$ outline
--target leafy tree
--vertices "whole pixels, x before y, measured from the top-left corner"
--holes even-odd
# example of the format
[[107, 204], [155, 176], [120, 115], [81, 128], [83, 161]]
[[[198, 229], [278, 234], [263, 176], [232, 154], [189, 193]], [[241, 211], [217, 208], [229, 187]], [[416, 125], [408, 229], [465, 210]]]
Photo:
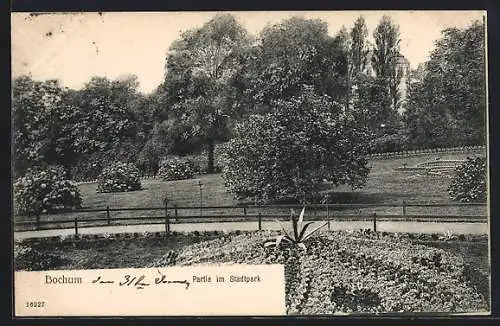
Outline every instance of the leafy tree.
[[80, 90], [71, 92], [68, 96], [67, 101], [79, 109], [79, 119], [71, 126], [75, 135], [74, 148], [78, 155], [79, 167], [75, 170], [86, 175], [87, 173], [81, 165], [99, 158], [105, 157], [109, 160], [119, 160], [127, 162], [134, 162], [146, 140], [147, 124], [152, 122], [145, 122], [142, 107], [146, 105], [146, 100], [137, 90], [138, 86], [137, 77], [133, 76], [128, 76], [114, 80], [103, 77], [94, 77]]
[[347, 71], [347, 63], [342, 48], [341, 41], [328, 35], [328, 25], [323, 21], [293, 17], [274, 25], [266, 26], [260, 34], [259, 41], [249, 54], [244, 76], [247, 83], [247, 92], [251, 98], [254, 106], [254, 113], [265, 112], [272, 108], [271, 102], [275, 100], [286, 100], [300, 93], [304, 84], [313, 86], [316, 93], [328, 95], [338, 102], [343, 102], [345, 98], [346, 88], [344, 75]]
[[370, 51], [368, 41], [367, 39], [368, 35], [368, 31], [364, 17], [360, 15], [355, 22], [353, 27], [350, 33], [351, 41], [350, 58], [351, 56], [352, 74], [355, 77], [364, 72], [368, 64], [368, 56]]
[[399, 91], [398, 87], [402, 76], [402, 71], [398, 69], [397, 62], [400, 52], [399, 42], [400, 43], [399, 27], [393, 23], [389, 16], [383, 16], [373, 34], [375, 44], [373, 49], [372, 62], [372, 66], [381, 86], [385, 89], [385, 96], [389, 98], [391, 102], [389, 108], [382, 108], [383, 115], [395, 112], [399, 109]]
[[350, 116], [352, 114], [351, 110], [352, 106], [353, 94], [353, 85], [354, 81], [353, 72], [354, 72], [352, 59], [351, 52], [352, 45], [352, 41], [348, 32], [344, 25], [337, 34], [335, 38], [339, 45], [342, 50], [343, 58], [345, 62], [346, 68], [343, 74], [344, 76], [343, 84], [345, 88], [344, 107], [344, 111], [346, 116]]
[[423, 82], [422, 75], [414, 77], [409, 86], [409, 92], [408, 107], [404, 114], [404, 119], [408, 134], [409, 142], [409, 146], [413, 148], [430, 148], [443, 147], [451, 145], [453, 138], [451, 126], [448, 122], [448, 118], [446, 108], [442, 105], [435, 106], [432, 102], [432, 97], [437, 96], [436, 89], [429, 84]]
[[27, 168], [34, 166], [44, 166], [58, 164], [67, 167], [73, 162], [74, 145], [74, 130], [70, 127], [80, 119], [78, 108], [65, 103], [67, 90], [63, 89], [56, 80], [48, 80], [43, 82], [35, 81], [25, 75], [13, 80], [12, 91], [13, 131], [14, 163], [14, 170], [16, 175], [22, 174]]
[[444, 30], [442, 38], [436, 42], [436, 47], [431, 54], [430, 59], [425, 65], [424, 73], [420, 73], [420, 78], [413, 81], [410, 87], [410, 96], [406, 119], [411, 141], [415, 146], [438, 146], [438, 144], [430, 144], [426, 136], [440, 129], [443, 134], [439, 141], [441, 146], [454, 146], [485, 144], [486, 86], [484, 64], [485, 60], [484, 25], [477, 21], [469, 27], [464, 29], [452, 28]]
[[223, 173], [228, 189], [238, 198], [251, 198], [259, 202], [269, 202], [275, 200], [294, 198], [303, 202], [311, 199], [325, 180], [336, 185], [349, 183], [354, 189], [364, 186], [368, 172], [367, 163], [364, 154], [366, 153], [365, 132], [346, 125], [340, 117], [341, 106], [327, 96], [316, 95], [312, 86], [304, 87], [300, 94], [288, 100], [277, 100], [272, 103], [273, 109], [268, 113], [261, 115], [251, 115], [249, 119], [237, 125], [234, 136], [223, 148]]
[[104, 151], [110, 149], [122, 136], [126, 134], [130, 135], [134, 134], [134, 127], [130, 112], [128, 112], [126, 100], [123, 100], [123, 94], [118, 94], [121, 90], [115, 91], [116, 83], [104, 77], [93, 77], [84, 87], [82, 90], [77, 92], [72, 100], [82, 111], [82, 118], [75, 127], [79, 133], [78, 145], [81, 152], [86, 153], [96, 151]]
[[172, 44], [167, 60], [164, 87], [172, 112], [176, 119], [193, 127], [199, 137], [204, 139], [208, 148], [208, 170], [213, 171], [215, 141], [227, 140], [228, 132], [228, 117], [232, 116], [235, 101], [232, 95], [231, 82], [238, 69], [242, 59], [242, 55], [249, 44], [250, 40], [244, 28], [230, 14], [221, 14], [216, 16], [200, 28], [187, 31], [182, 34], [180, 39]]
[[367, 38], [368, 32], [364, 18], [361, 15], [355, 22], [349, 34], [344, 26], [340, 31], [336, 37], [342, 48], [345, 54], [347, 64], [346, 85], [347, 89], [346, 100], [346, 117], [353, 120], [366, 116], [366, 113], [354, 112], [356, 109], [366, 111], [368, 103], [372, 103], [371, 99], [361, 106], [360, 102], [364, 92], [368, 91], [374, 85], [367, 83], [370, 80], [365, 73], [368, 63], [369, 47]]

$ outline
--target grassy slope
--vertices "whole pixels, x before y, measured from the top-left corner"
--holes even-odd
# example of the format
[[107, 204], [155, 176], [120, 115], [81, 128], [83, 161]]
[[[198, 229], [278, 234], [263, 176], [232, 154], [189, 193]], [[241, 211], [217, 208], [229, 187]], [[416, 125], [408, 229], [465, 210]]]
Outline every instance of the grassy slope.
[[[367, 184], [363, 189], [352, 192], [348, 186], [341, 186], [330, 190], [334, 192], [332, 202], [377, 203], [400, 203], [404, 200], [421, 203], [452, 202], [449, 198], [446, 189], [451, 179], [444, 176], [420, 175], [414, 172], [396, 172], [393, 168], [400, 167], [405, 163], [412, 167], [418, 163], [435, 159], [439, 157], [444, 160], [449, 159], [465, 159], [468, 154], [457, 154], [443, 155], [436, 153], [416, 157], [385, 159], [387, 160], [375, 159], [370, 161], [371, 171], [369, 175]], [[223, 177], [219, 174], [200, 176], [194, 179], [166, 182], [155, 180], [143, 180], [145, 190], [131, 193], [123, 193], [101, 194], [95, 192], [96, 184], [86, 184], [80, 186], [83, 196], [85, 207], [103, 207], [107, 205], [112, 207], [125, 206], [130, 207], [162, 205], [163, 196], [168, 195], [169, 202], [184, 206], [198, 206], [200, 194], [198, 180], [203, 182], [203, 204], [209, 206], [234, 205], [238, 203], [226, 192]]]
[[[366, 186], [360, 190], [353, 191], [347, 186], [334, 187], [325, 191], [330, 194], [330, 203], [349, 203], [400, 204], [403, 200], [414, 203], [452, 203], [448, 196], [446, 189], [451, 179], [444, 176], [421, 175], [415, 172], [395, 172], [394, 168], [402, 166], [404, 162], [409, 166], [413, 166], [418, 163], [436, 159], [438, 156], [442, 159], [463, 159], [472, 154], [450, 154], [434, 153], [405, 158], [374, 159], [369, 162], [371, 169]], [[170, 208], [174, 205], [183, 206], [198, 207], [200, 198], [199, 180], [203, 182], [203, 206], [232, 206], [238, 204], [226, 190], [224, 186], [224, 180], [220, 174], [198, 176], [196, 179], [167, 182], [156, 180], [143, 180], [144, 190], [124, 193], [96, 193], [96, 184], [83, 184], [79, 186], [82, 194], [84, 208], [104, 208], [108, 205], [112, 208], [135, 207], [162, 207], [165, 194], [168, 198]], [[417, 208], [408, 207], [407, 214], [427, 214], [431, 215], [444, 214], [470, 215], [477, 214], [481, 215], [486, 214], [484, 207]], [[357, 210], [349, 209], [342, 213], [348, 214], [369, 213], [376, 212], [380, 214], [401, 214], [402, 209], [398, 207], [379, 207]], [[151, 216], [163, 216], [163, 211], [155, 211], [147, 212], [112, 212], [112, 217]], [[59, 214], [55, 216], [44, 216], [43, 219], [62, 218], [74, 219], [75, 214]], [[105, 217], [105, 213], [78, 214], [77, 217], [92, 217], [96, 218]], [[228, 213], [220, 210], [204, 211], [204, 215], [214, 215]], [[200, 210], [178, 211], [184, 215], [198, 215]], [[257, 213], [249, 210], [249, 214]]]

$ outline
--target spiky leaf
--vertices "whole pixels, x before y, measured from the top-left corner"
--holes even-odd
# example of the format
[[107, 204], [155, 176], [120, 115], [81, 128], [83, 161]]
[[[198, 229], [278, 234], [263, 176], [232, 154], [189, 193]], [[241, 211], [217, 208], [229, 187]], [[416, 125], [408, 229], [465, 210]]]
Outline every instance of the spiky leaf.
[[321, 225], [312, 230], [306, 235], [305, 234], [302, 240], [303, 241], [310, 237], [310, 236], [316, 232], [321, 228], [326, 226], [328, 224], [326, 223], [325, 223]]
[[298, 222], [300, 230], [301, 229], [302, 229], [303, 220], [305, 211], [305, 205], [302, 209], [301, 213], [300, 214]]
[[312, 222], [307, 222], [301, 230], [300, 235], [299, 233], [299, 238], [297, 239], [303, 239], [304, 235], [306, 231], [310, 225], [314, 224], [314, 222], [310, 221]]

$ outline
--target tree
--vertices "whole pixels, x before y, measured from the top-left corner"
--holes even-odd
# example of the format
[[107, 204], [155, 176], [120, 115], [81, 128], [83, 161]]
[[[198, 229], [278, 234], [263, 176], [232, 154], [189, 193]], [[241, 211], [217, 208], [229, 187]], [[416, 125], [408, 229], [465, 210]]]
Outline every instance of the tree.
[[73, 162], [74, 145], [73, 147], [74, 137], [72, 126], [79, 118], [79, 113], [76, 107], [66, 104], [64, 100], [68, 91], [63, 89], [56, 80], [48, 80], [43, 82], [35, 81], [25, 75], [14, 79], [12, 87], [12, 100], [13, 122], [14, 171], [16, 175], [20, 175], [28, 168], [34, 166], [43, 166], [58, 164], [67, 167]]
[[342, 27], [336, 37], [337, 41], [339, 42], [346, 58], [347, 67], [346, 84], [347, 92], [345, 102], [346, 114], [348, 118], [353, 119], [356, 114], [353, 110], [360, 107], [358, 101], [361, 93], [366, 90], [360, 87], [366, 87], [367, 78], [364, 74], [368, 63], [368, 58], [369, 50], [367, 36], [368, 36], [368, 32], [364, 18], [361, 15], [355, 22], [353, 27], [348, 34], [346, 27]]
[[328, 26], [324, 21], [293, 17], [274, 25], [266, 26], [260, 34], [259, 42], [253, 49], [249, 56], [245, 73], [245, 79], [247, 83], [247, 92], [251, 98], [252, 112], [266, 112], [272, 107], [271, 102], [275, 100], [286, 100], [300, 93], [304, 84], [313, 86], [316, 93], [328, 95], [338, 102], [343, 102], [346, 94], [345, 75], [347, 71], [347, 63], [339, 40], [328, 35]]
[[228, 131], [228, 119], [234, 109], [234, 100], [232, 96], [231, 83], [233, 76], [237, 71], [244, 51], [250, 45], [250, 40], [245, 30], [231, 14], [219, 14], [200, 28], [187, 31], [182, 34], [180, 39], [172, 44], [167, 60], [164, 89], [170, 102], [173, 114], [177, 120], [180, 120], [194, 127], [198, 136], [203, 138], [208, 148], [208, 172], [213, 171], [215, 142], [227, 139]]
[[352, 58], [351, 54], [352, 42], [349, 34], [344, 25], [337, 34], [335, 38], [339, 45], [342, 50], [346, 66], [345, 73], [344, 82], [346, 93], [344, 99], [344, 111], [346, 116], [350, 116], [351, 112], [353, 89], [353, 67]]
[[[420, 78], [416, 78], [411, 82], [407, 114], [405, 119], [413, 146], [459, 146], [484, 144], [486, 135], [486, 101], [484, 25], [476, 20], [470, 27], [464, 29], [452, 28], [442, 31], [442, 38], [436, 42], [436, 46], [425, 65], [424, 71], [419, 74]], [[441, 132], [441, 137], [434, 139], [435, 143], [430, 143], [429, 135], [437, 131]]]
[[75, 147], [81, 159], [91, 156], [107, 156], [109, 160], [120, 160], [128, 162], [134, 161], [142, 145], [145, 141], [145, 134], [141, 128], [140, 107], [144, 104], [144, 100], [137, 90], [138, 84], [135, 75], [123, 79], [113, 80], [103, 77], [93, 77], [81, 90], [75, 91], [69, 96], [68, 101], [80, 109], [80, 119], [72, 126], [76, 135]]
[[385, 88], [386, 96], [391, 100], [391, 108], [382, 108], [384, 115], [391, 111], [397, 112], [399, 107], [399, 89], [398, 89], [402, 74], [401, 70], [397, 68], [397, 61], [400, 54], [399, 42], [400, 44], [399, 28], [388, 16], [384, 16], [379, 23], [375, 30], [373, 35], [375, 42], [372, 58], [372, 66], [379, 81], [381, 86]]
[[355, 77], [364, 72], [368, 64], [369, 46], [367, 38], [368, 36], [368, 32], [365, 20], [363, 16], [359, 16], [355, 22], [350, 34], [351, 39], [350, 60], [352, 67], [352, 75]]
[[223, 152], [223, 173], [228, 189], [238, 198], [250, 198], [263, 203], [277, 200], [294, 198], [302, 202], [311, 200], [325, 180], [335, 185], [348, 184], [355, 189], [364, 186], [368, 172], [367, 162], [365, 158], [366, 148], [366, 132], [346, 125], [340, 118], [341, 106], [329, 97], [315, 94], [312, 86], [305, 86], [299, 95], [286, 100], [277, 100], [272, 103], [273, 109], [268, 113], [261, 115], [256, 114], [237, 125], [234, 136], [225, 146]]

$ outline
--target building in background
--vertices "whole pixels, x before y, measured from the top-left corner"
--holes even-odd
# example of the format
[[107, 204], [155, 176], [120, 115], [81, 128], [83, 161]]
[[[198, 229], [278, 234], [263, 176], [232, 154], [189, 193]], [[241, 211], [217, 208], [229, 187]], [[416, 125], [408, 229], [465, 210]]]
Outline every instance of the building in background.
[[399, 106], [398, 111], [401, 115], [404, 112], [408, 95], [408, 81], [410, 74], [410, 64], [408, 60], [404, 56], [400, 54], [397, 59], [396, 67], [397, 71], [401, 74], [401, 78], [399, 84], [399, 88], [400, 102]]

